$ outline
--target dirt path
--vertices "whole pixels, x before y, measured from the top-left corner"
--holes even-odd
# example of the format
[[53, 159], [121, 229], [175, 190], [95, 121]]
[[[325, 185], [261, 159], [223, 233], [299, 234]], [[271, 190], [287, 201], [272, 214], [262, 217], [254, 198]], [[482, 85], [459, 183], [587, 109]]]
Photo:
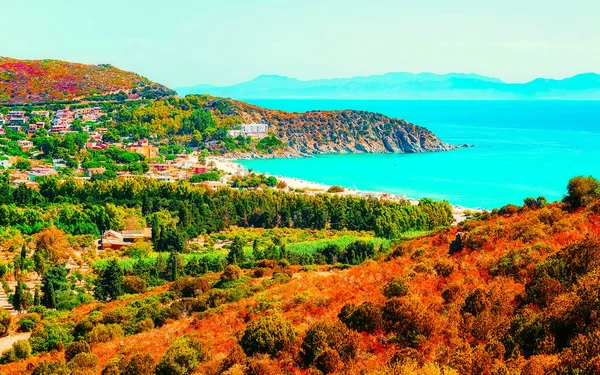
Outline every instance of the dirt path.
[[0, 353], [4, 352], [6, 350], [11, 348], [14, 342], [21, 340], [25, 340], [29, 338], [31, 334], [30, 332], [25, 332], [27, 333], [19, 333], [3, 337], [0, 337]]

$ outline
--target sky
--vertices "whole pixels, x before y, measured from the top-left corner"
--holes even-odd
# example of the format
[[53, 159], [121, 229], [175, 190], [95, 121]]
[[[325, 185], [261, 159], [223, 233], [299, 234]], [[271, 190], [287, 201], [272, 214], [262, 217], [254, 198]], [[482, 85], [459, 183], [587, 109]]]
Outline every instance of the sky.
[[525, 82], [537, 77], [564, 78], [580, 73], [600, 70], [600, 28], [598, 24], [599, 0], [451, 0], [171, 0], [106, 0], [95, 2], [76, 0], [1, 0], [3, 17], [0, 29], [0, 56], [29, 59], [51, 58], [92, 64], [109, 63], [126, 70], [133, 71], [172, 88], [198, 84], [229, 85], [252, 79], [261, 74], [276, 74], [302, 79], [346, 77], [404, 71], [444, 73], [453, 72], [476, 73], [496, 77], [508, 82]]

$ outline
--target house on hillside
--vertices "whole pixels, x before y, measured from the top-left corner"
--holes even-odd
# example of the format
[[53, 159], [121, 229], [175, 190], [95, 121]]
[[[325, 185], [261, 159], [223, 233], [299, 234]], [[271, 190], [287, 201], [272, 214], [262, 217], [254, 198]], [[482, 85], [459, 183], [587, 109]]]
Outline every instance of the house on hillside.
[[49, 116], [50, 112], [46, 110], [41, 110], [37, 111], [32, 111], [31, 114], [33, 116], [37, 115], [37, 116], [49, 118]]
[[36, 177], [43, 177], [47, 176], [56, 175], [58, 174], [54, 168], [49, 166], [40, 166], [42, 167], [37, 167], [33, 168], [28, 172], [29, 174], [29, 178], [31, 181], [35, 181]]
[[37, 122], [34, 124], [29, 124], [28, 130], [28, 134], [33, 135], [38, 129], [42, 129], [45, 127], [45, 123], [43, 122]]
[[10, 111], [6, 117], [6, 120], [10, 123], [14, 125], [24, 125], [27, 121], [27, 119], [24, 111]]
[[135, 242], [146, 241], [152, 237], [152, 228], [145, 228], [140, 230], [126, 230], [120, 231], [109, 230], [104, 233], [100, 241], [100, 245], [102, 249], [119, 249], [123, 247], [128, 246]]
[[143, 139], [130, 145], [128, 150], [144, 156], [149, 159], [158, 157], [159, 153], [159, 149], [149, 143], [147, 139]]
[[92, 107], [90, 108], [83, 108], [77, 109], [73, 111], [75, 118], [81, 118], [82, 123], [89, 122], [98, 122], [103, 115], [106, 115], [102, 111], [100, 107]]
[[24, 132], [23, 131], [23, 129], [21, 125], [13, 124], [9, 125], [7, 125], [3, 126], [7, 129], [10, 129], [15, 132], [20, 133]]
[[0, 168], [5, 170], [11, 167], [12, 165], [9, 160], [0, 160]]
[[18, 141], [17, 142], [18, 146], [22, 149], [23, 152], [27, 152], [29, 150], [34, 147], [34, 145], [32, 141], [26, 140], [20, 140]]

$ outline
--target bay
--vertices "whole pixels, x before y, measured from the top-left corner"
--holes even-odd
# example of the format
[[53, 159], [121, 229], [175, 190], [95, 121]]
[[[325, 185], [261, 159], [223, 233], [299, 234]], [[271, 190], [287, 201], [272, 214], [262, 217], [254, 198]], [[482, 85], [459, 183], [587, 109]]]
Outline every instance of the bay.
[[364, 154], [320, 155], [310, 158], [242, 160], [241, 164], [258, 172], [294, 177], [315, 182], [404, 195], [411, 198], [424, 198], [444, 199], [454, 204], [466, 207], [490, 209], [510, 203], [521, 204], [525, 197], [543, 196], [552, 201], [563, 198], [569, 178], [578, 175], [593, 175], [600, 178], [600, 101], [389, 101], [367, 100], [254, 100], [250, 102], [267, 108], [298, 112], [313, 110], [335, 110], [344, 109], [367, 110], [406, 120], [429, 129], [445, 142], [456, 144], [472, 144], [477, 146], [454, 151], [416, 154]]

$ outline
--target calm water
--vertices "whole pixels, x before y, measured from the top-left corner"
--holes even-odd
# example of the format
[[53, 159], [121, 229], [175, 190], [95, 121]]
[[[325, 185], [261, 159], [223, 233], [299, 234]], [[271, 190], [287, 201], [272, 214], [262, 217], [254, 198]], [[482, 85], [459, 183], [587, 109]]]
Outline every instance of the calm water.
[[454, 204], [488, 209], [510, 203], [520, 204], [525, 197], [542, 195], [551, 200], [558, 200], [563, 197], [568, 179], [576, 175], [593, 175], [600, 178], [600, 101], [536, 101], [532, 102], [488, 101], [384, 101], [256, 100], [252, 103], [269, 108], [300, 112], [321, 109], [358, 109], [378, 112], [427, 127], [445, 142], [460, 144], [474, 144], [478, 147], [449, 152], [418, 154], [385, 154], [325, 155], [301, 159], [280, 159], [241, 161], [243, 165], [256, 171], [299, 178], [317, 182], [406, 195], [407, 197], [445, 199]]

